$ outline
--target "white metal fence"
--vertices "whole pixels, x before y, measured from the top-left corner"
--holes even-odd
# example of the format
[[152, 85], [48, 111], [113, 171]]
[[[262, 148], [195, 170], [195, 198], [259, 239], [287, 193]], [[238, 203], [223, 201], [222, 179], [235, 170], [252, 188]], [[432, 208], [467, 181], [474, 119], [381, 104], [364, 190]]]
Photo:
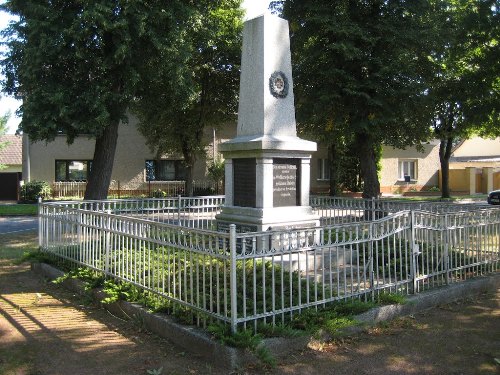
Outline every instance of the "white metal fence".
[[[404, 209], [394, 213], [388, 206], [375, 207], [355, 206], [340, 212], [341, 206], [315, 206], [317, 212], [324, 212], [321, 226], [314, 228], [256, 233], [236, 233], [236, 228], [231, 225], [229, 233], [215, 232], [214, 219], [224, 201], [222, 197], [188, 198], [89, 202], [43, 203], [40, 207], [40, 245], [42, 250], [79, 265], [89, 267], [157, 294], [196, 313], [198, 325], [211, 318], [231, 325], [232, 330], [263, 322], [275, 324], [286, 321], [306, 308], [322, 306], [336, 300], [359, 296], [371, 298], [382, 291], [413, 293], [497, 271], [500, 258], [500, 209], [490, 207], [455, 205], [455, 209], [443, 204], [442, 211], [433, 206], [429, 211]], [[373, 217], [378, 219], [361, 221]]]
[[[131, 197], [173, 197], [185, 194], [185, 181], [154, 181], [144, 182], [133, 188], [122, 184], [118, 181], [112, 180], [108, 190], [108, 197], [116, 198]], [[52, 194], [53, 198], [58, 199], [64, 198], [68, 199], [83, 198], [86, 190], [87, 181], [66, 181], [62, 182], [52, 182]], [[223, 184], [207, 180], [193, 180], [193, 189], [196, 195], [219, 194], [223, 194]]]

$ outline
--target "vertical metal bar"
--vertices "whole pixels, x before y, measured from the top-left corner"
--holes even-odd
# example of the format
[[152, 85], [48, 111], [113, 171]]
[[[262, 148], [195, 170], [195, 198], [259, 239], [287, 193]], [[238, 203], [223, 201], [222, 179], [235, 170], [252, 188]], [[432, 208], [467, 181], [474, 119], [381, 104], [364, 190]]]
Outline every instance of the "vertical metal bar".
[[42, 204], [42, 200], [40, 196], [38, 199], [38, 243], [40, 248], [42, 248], [43, 244], [43, 225], [42, 216], [44, 216], [44, 208]]
[[105, 275], [109, 274], [110, 255], [111, 249], [110, 250], [111, 244], [110, 238], [111, 232], [110, 234], [111, 224], [111, 217], [110, 212], [108, 209], [108, 213], [105, 218], [105, 228], [104, 226], [105, 234], [105, 264], [104, 269]]
[[236, 259], [236, 225], [231, 223], [229, 227], [230, 241], [230, 293], [231, 313], [230, 320], [231, 328], [231, 332], [234, 333], [237, 331], [237, 290]]
[[444, 249], [443, 259], [445, 270], [446, 280], [446, 284], [449, 285], [450, 283], [450, 270], [449, 251], [450, 239], [449, 218], [448, 214], [445, 214], [444, 219], [444, 227], [445, 235], [444, 242], [445, 240]]
[[374, 258], [373, 245], [374, 239], [373, 226], [373, 222], [369, 222], [369, 238], [368, 242], [369, 260], [368, 258], [369, 266], [369, 276], [370, 290], [371, 300], [374, 301], [375, 297], [375, 289], [374, 268]]
[[411, 281], [412, 281], [411, 292], [412, 294], [416, 294], [417, 290], [417, 259], [419, 251], [415, 236], [415, 211], [411, 209], [410, 214], [410, 229], [411, 235], [410, 233], [411, 253], [410, 259]]

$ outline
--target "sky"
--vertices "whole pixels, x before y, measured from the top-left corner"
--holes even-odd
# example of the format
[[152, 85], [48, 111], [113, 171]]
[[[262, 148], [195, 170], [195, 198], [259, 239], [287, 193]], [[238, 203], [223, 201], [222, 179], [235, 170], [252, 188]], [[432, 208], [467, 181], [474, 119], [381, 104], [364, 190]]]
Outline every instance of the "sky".
[[[0, 99], [0, 116], [10, 111], [11, 115], [7, 125], [8, 127], [7, 134], [14, 134], [16, 131], [21, 119], [15, 116], [15, 112], [21, 104], [21, 102], [11, 97], [1, 94]], [[243, 0], [242, 6], [246, 11], [245, 19], [251, 19], [264, 13], [269, 6], [269, 0]], [[5, 29], [12, 18], [8, 13], [0, 12], [0, 30]], [[0, 4], [5, 2], [0, 0]]]

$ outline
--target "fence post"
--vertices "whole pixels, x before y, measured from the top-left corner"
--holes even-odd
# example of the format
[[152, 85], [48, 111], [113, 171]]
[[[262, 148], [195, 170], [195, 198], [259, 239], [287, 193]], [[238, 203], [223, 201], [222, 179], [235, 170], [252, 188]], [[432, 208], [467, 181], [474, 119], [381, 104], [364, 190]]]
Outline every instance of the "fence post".
[[375, 197], [372, 197], [371, 200], [371, 209], [372, 213], [370, 221], [371, 220], [376, 220], [375, 211]]
[[443, 262], [445, 263], [446, 285], [450, 285], [450, 276], [449, 245], [450, 240], [449, 231], [449, 215], [445, 213], [444, 220], [444, 242], [445, 240], [444, 247]]
[[77, 226], [77, 234], [78, 252], [79, 262], [83, 262], [84, 251], [83, 246], [82, 226], [83, 224], [83, 215], [78, 209], [77, 214], [76, 224]]
[[230, 224], [229, 228], [230, 262], [230, 294], [231, 316], [230, 315], [231, 332], [234, 333], [237, 331], [237, 292], [236, 257], [236, 224]]
[[373, 244], [374, 240], [373, 225], [373, 220], [369, 225], [369, 275], [370, 285], [371, 293], [370, 291], [372, 303], [375, 299], [375, 291], [374, 266], [374, 261]]
[[43, 242], [42, 233], [43, 235], [42, 222], [42, 216], [43, 212], [42, 199], [41, 197], [38, 197], [38, 240], [39, 248], [42, 248]]
[[417, 294], [417, 265], [418, 261], [417, 258], [419, 254], [419, 246], [415, 240], [415, 211], [411, 209], [410, 214], [410, 226], [411, 230], [410, 239], [411, 245], [410, 268], [412, 284], [411, 290], [412, 294]]
[[178, 221], [178, 225], [181, 226], [181, 210], [182, 196], [180, 195], [178, 195], [178, 207], [177, 211]]
[[109, 259], [111, 251], [111, 241], [110, 237], [111, 233], [111, 211], [107, 210], [105, 219], [106, 219], [105, 225], [103, 226], [105, 231], [105, 256], [104, 271], [105, 275], [108, 275], [109, 273], [110, 259]]

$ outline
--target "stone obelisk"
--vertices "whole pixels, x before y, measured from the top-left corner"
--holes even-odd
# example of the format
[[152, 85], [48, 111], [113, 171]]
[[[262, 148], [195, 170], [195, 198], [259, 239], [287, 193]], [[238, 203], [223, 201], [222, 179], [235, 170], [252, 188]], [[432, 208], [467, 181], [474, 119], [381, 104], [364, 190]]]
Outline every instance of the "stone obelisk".
[[225, 161], [225, 180], [226, 204], [217, 219], [219, 228], [223, 229], [231, 223], [237, 224], [237, 230], [242, 232], [255, 231], [265, 231], [271, 229], [300, 228], [318, 225], [318, 218], [312, 214], [312, 210], [309, 204], [310, 170], [311, 153], [316, 151], [316, 143], [297, 138], [289, 34], [287, 21], [271, 14], [266, 13], [259, 17], [246, 21], [244, 25], [240, 91], [237, 130], [237, 137], [223, 144], [221, 148]]

